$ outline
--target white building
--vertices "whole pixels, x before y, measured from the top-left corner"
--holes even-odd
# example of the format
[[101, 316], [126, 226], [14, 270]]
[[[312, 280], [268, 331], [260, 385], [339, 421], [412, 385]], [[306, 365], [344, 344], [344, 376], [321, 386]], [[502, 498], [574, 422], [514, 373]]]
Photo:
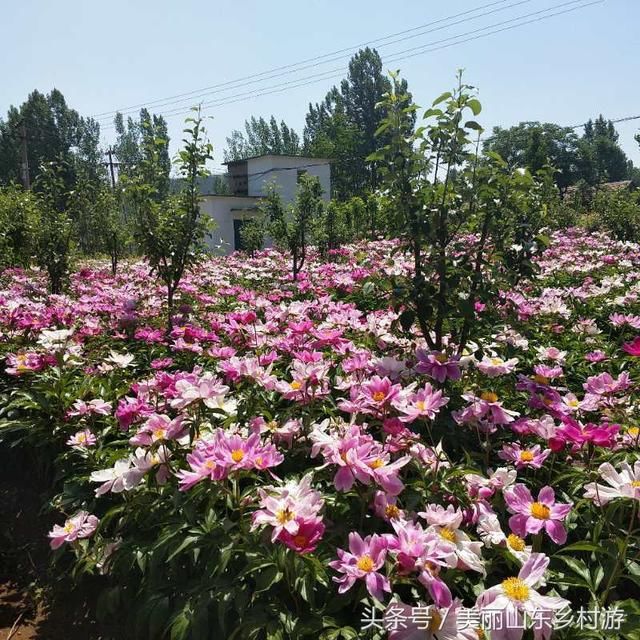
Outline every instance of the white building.
[[223, 250], [228, 253], [240, 248], [240, 228], [244, 222], [257, 214], [261, 197], [265, 196], [268, 184], [275, 184], [285, 204], [291, 204], [295, 199], [300, 176], [306, 173], [319, 178], [323, 191], [323, 198], [328, 201], [331, 191], [331, 168], [329, 159], [284, 155], [267, 154], [242, 160], [226, 162], [228, 172], [225, 176], [228, 194], [220, 195], [213, 193], [213, 189], [205, 187], [201, 203], [201, 211], [213, 218], [216, 224], [209, 241], [210, 246], [215, 247], [222, 245]]

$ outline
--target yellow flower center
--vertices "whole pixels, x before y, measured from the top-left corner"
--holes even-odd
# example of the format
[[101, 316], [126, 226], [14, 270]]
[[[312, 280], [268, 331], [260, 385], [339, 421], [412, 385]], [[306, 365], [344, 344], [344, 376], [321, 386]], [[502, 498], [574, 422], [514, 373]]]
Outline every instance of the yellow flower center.
[[373, 400], [377, 402], [381, 402], [386, 398], [386, 394], [382, 391], [378, 391], [372, 394], [372, 396]]
[[216, 467], [216, 465], [215, 461], [211, 460], [207, 460], [204, 464], [205, 468], [212, 470]]
[[74, 531], [74, 525], [71, 523], [66, 523], [63, 528], [63, 529], [65, 532], [66, 533], [70, 533]]
[[447, 355], [443, 353], [441, 353], [435, 356], [436, 361], [440, 363], [440, 364], [444, 364], [448, 359]]
[[302, 387], [302, 383], [296, 380], [295, 380], [290, 383], [290, 388], [294, 390], [298, 390]]
[[493, 366], [498, 366], [502, 365], [504, 361], [500, 358], [494, 357], [495, 358], [491, 358], [490, 361]]
[[357, 568], [365, 572], [371, 572], [374, 567], [374, 563], [372, 559], [369, 555], [363, 555], [358, 559], [357, 564]]
[[638, 427], [630, 427], [627, 431], [628, 434], [632, 437], [638, 437], [639, 434], [640, 436], [640, 428]]
[[231, 456], [232, 460], [237, 463], [241, 462], [243, 459], [245, 454], [244, 453], [241, 449], [237, 449], [232, 451]]
[[368, 466], [372, 469], [377, 469], [381, 467], [385, 464], [383, 460], [379, 458], [376, 459], [368, 463]]
[[434, 632], [440, 630], [442, 623], [442, 618], [437, 610], [433, 609], [430, 613], [430, 617], [428, 627], [428, 631]]
[[293, 538], [293, 540], [296, 546], [301, 547], [302, 547], [306, 546], [307, 542], [307, 538], [302, 535], [298, 535]]
[[416, 404], [416, 408], [420, 411], [424, 411], [425, 407], [425, 403], [422, 401], [417, 401]]
[[165, 435], [165, 430], [160, 428], [159, 429], [155, 429], [153, 432], [153, 436], [154, 440], [156, 440], [163, 439]]
[[507, 538], [507, 544], [512, 550], [520, 552], [524, 550], [526, 545], [525, 541], [520, 537], [515, 534], [511, 533]]
[[524, 462], [529, 462], [533, 460], [534, 459], [534, 455], [531, 451], [525, 450], [520, 453], [520, 460]]
[[286, 508], [276, 511], [276, 520], [278, 524], [283, 525], [288, 522], [294, 519], [295, 515], [287, 506]]
[[543, 385], [547, 385], [549, 382], [549, 378], [539, 374], [534, 375], [534, 381], [539, 384]]
[[390, 504], [386, 506], [385, 511], [385, 515], [390, 519], [394, 519], [398, 518], [400, 514], [400, 510], [396, 505]]
[[537, 519], [546, 520], [550, 518], [550, 508], [546, 505], [542, 503], [538, 502], [533, 502], [530, 508], [531, 515]]
[[636, 480], [631, 482], [631, 486], [634, 488], [640, 488], [640, 480]]
[[479, 628], [475, 629], [475, 630], [478, 640], [486, 640], [486, 635], [483, 629]]
[[77, 436], [77, 441], [80, 443], [84, 443], [87, 441], [87, 437], [85, 433], [79, 433]]
[[569, 407], [575, 408], [579, 406], [579, 400], [576, 398], [572, 398], [574, 399], [570, 399], [567, 403]]
[[271, 431], [275, 431], [278, 427], [279, 426], [277, 422], [278, 421], [272, 420], [266, 424], [266, 428], [270, 430]]
[[502, 587], [503, 591], [508, 598], [521, 602], [528, 600], [530, 591], [529, 588], [524, 581], [516, 577], [510, 577], [502, 582]]
[[442, 538], [450, 542], [455, 543], [456, 539], [456, 535], [454, 531], [450, 528], [446, 527], [442, 527], [439, 533], [439, 534]]
[[498, 401], [498, 395], [492, 392], [483, 392], [481, 395], [481, 399], [487, 402], [489, 402], [494, 403]]

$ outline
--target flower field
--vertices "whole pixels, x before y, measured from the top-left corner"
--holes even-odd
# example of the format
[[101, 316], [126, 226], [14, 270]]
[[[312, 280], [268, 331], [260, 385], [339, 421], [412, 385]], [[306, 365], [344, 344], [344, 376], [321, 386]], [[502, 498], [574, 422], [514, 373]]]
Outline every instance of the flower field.
[[177, 291], [173, 329], [165, 334], [164, 291], [143, 262], [125, 264], [116, 276], [96, 261], [73, 274], [67, 295], [49, 295], [43, 273], [9, 268], [0, 277], [0, 344], [4, 361], [0, 402], [0, 438], [3, 446], [18, 447], [36, 474], [53, 469], [51, 502], [57, 523], [48, 535], [56, 570], [79, 582], [87, 572], [102, 576], [101, 616], [122, 616], [135, 638], [325, 639], [376, 638], [405, 639], [640, 638], [640, 442], [638, 398], [640, 343], [640, 246], [572, 229], [556, 232], [545, 251], [534, 259], [537, 273], [491, 300], [476, 302], [470, 342], [461, 352], [450, 339], [439, 352], [429, 348], [417, 327], [403, 327], [385, 284], [391, 277], [411, 275], [412, 261], [391, 241], [363, 242], [332, 251], [328, 261], [312, 254], [294, 282], [287, 258], [274, 251], [207, 259], [184, 276]]

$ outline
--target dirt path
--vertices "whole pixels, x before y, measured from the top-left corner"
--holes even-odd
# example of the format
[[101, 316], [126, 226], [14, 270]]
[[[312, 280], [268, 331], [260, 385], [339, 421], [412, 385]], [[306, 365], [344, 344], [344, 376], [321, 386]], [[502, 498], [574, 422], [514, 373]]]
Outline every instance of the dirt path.
[[3, 464], [5, 455], [0, 458], [0, 640], [104, 640], [125, 637], [121, 635], [105, 635], [94, 619], [93, 609], [99, 585], [86, 582], [79, 588], [74, 589], [60, 580], [49, 570], [50, 552], [46, 535], [51, 527], [51, 518], [41, 513], [43, 498], [42, 489], [34, 486], [24, 471], [16, 470], [16, 466]]

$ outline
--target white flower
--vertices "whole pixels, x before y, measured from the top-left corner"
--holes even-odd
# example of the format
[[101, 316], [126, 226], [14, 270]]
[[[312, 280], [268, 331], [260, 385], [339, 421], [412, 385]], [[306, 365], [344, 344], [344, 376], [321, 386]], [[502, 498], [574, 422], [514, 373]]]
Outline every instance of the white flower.
[[56, 351], [62, 350], [73, 333], [73, 329], [68, 329], [52, 330], [46, 329], [41, 332], [37, 342], [47, 350]]
[[603, 463], [598, 470], [602, 478], [609, 486], [596, 483], [590, 483], [585, 486], [585, 492], [584, 497], [592, 500], [599, 506], [605, 505], [614, 498], [625, 498], [634, 499], [640, 501], [640, 460], [635, 462], [633, 469], [627, 462], [621, 462], [621, 471], [619, 472], [609, 463]]
[[131, 462], [130, 457], [116, 461], [114, 467], [97, 471], [91, 473], [90, 478], [91, 482], [99, 482], [103, 484], [95, 490], [95, 495], [99, 496], [108, 492], [119, 493], [123, 491], [132, 489], [139, 483], [146, 470], [141, 470], [136, 467], [131, 468]]

